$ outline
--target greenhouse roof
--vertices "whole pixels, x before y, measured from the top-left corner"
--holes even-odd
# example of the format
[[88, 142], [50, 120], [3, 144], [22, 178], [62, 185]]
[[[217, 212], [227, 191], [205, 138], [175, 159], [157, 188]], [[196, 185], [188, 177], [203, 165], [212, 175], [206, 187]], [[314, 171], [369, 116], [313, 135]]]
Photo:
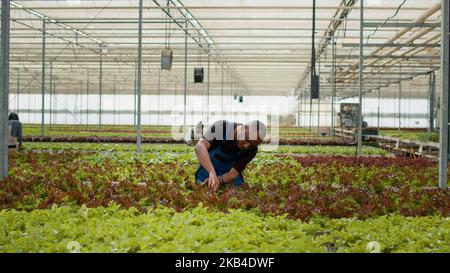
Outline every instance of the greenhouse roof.
[[[156, 94], [159, 85], [161, 94], [172, 94], [184, 90], [185, 60], [185, 41], [187, 33], [187, 77], [189, 94], [205, 94], [207, 87], [207, 74], [204, 84], [194, 84], [193, 69], [198, 65], [208, 69], [208, 52], [210, 57], [210, 95], [220, 95], [222, 91], [242, 95], [299, 96], [308, 91], [312, 48], [312, 0], [305, 1], [273, 0], [226, 1], [210, 0], [145, 0], [143, 15], [143, 65], [142, 94]], [[135, 70], [137, 59], [138, 37], [138, 1], [124, 0], [102, 1], [11, 1], [11, 87], [20, 79], [21, 91], [41, 92], [41, 84], [43, 41], [43, 28], [45, 20], [45, 49], [47, 93], [51, 74], [52, 82], [59, 93], [83, 92], [88, 87], [94, 93], [100, 86], [100, 60], [102, 60], [102, 93], [134, 93]], [[364, 91], [370, 91], [427, 74], [440, 67], [440, 1], [398, 0], [366, 0], [364, 11]], [[321, 92], [323, 97], [330, 97], [333, 65], [332, 37], [336, 42], [336, 66], [337, 96], [341, 98], [358, 95], [359, 46], [360, 32], [360, 4], [356, 1], [340, 1], [322, 0], [317, 2], [316, 27], [317, 72], [321, 75]], [[160, 71], [161, 50], [166, 46], [173, 49], [173, 68], [169, 71]], [[427, 88], [420, 88], [426, 94]]]

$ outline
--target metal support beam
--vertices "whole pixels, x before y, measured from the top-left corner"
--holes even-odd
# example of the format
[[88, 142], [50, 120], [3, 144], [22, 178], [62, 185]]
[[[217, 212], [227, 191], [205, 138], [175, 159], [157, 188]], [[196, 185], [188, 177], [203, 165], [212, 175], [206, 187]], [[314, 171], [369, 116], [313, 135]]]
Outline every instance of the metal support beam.
[[449, 146], [449, 67], [450, 57], [449, 53], [450, 47], [450, 38], [449, 34], [450, 30], [450, 23], [449, 19], [450, 15], [450, 2], [447, 0], [441, 0], [441, 15], [442, 22], [441, 29], [442, 33], [441, 62], [441, 113], [440, 136], [439, 174], [439, 187], [442, 189], [447, 189], [447, 182]]
[[[391, 59], [410, 60], [437, 60], [441, 57], [433, 55], [418, 55], [404, 56], [388, 54], [386, 55], [370, 55], [364, 56], [364, 58], [369, 59]], [[359, 56], [353, 55], [344, 55], [338, 54], [337, 57], [339, 59], [345, 59], [349, 60], [354, 59], [359, 59]]]
[[438, 28], [441, 26], [440, 23], [404, 23], [400, 22], [396, 23], [382, 22], [366, 22], [365, 24], [364, 22], [364, 27], [371, 28], [406, 28], [404, 27], [413, 28]]
[[310, 100], [309, 115], [309, 134], [313, 133], [312, 132], [312, 99], [310, 95]]
[[362, 110], [363, 86], [364, 54], [364, 40], [363, 42], [364, 36], [364, 0], [360, 0], [360, 36], [359, 59], [359, 100], [358, 121], [358, 125], [357, 148], [357, 158], [361, 157], [362, 153], [362, 115], [363, 111]]
[[298, 95], [297, 98], [297, 127], [300, 127], [300, 108], [301, 102], [300, 95]]
[[9, 87], [9, 57], [10, 13], [10, 0], [2, 0], [1, 3], [1, 41], [1, 49], [0, 80], [1, 91], [0, 98], [0, 137], [1, 141], [0, 146], [0, 178], [8, 177], [8, 121]]
[[208, 50], [207, 67], [207, 75], [208, 73], [207, 82], [207, 123], [209, 126], [210, 108], [210, 47], [208, 44]]
[[114, 95], [113, 100], [113, 125], [117, 124], [116, 123], [116, 92], [117, 94], [116, 85], [116, 76], [114, 76], [113, 89], [113, 97]]
[[158, 103], [157, 107], [158, 111], [157, 118], [157, 125], [160, 126], [160, 96], [161, 81], [160, 76], [161, 78], [161, 69], [158, 69], [158, 92], [157, 105]]
[[44, 134], [45, 110], [45, 71], [46, 51], [46, 21], [42, 20], [42, 48], [41, 75], [41, 136], [44, 137], [45, 132]]
[[378, 93], [378, 98], [377, 115], [377, 126], [379, 132], [380, 130], [380, 115], [381, 99], [381, 76], [379, 76], [379, 80]]
[[183, 124], [184, 128], [186, 127], [187, 101], [187, 61], [188, 47], [187, 43], [188, 39], [188, 21], [186, 21], [185, 30], [185, 37], [184, 64], [184, 111]]
[[221, 118], [225, 119], [224, 110], [224, 72], [223, 63], [221, 63], [221, 112], [223, 117]]
[[332, 101], [331, 106], [332, 110], [331, 115], [331, 133], [333, 137], [335, 134], [335, 108], [336, 88], [336, 40], [333, 36], [332, 43], [332, 92]]
[[[317, 100], [317, 134], [320, 135], [320, 95]], [[319, 69], [318, 67], [319, 73], [318, 72], [319, 80], [319, 85], [320, 87], [321, 71], [321, 62], [322, 64], [320, 57], [319, 58]]]
[[52, 119], [52, 113], [53, 109], [52, 108], [53, 90], [52, 91], [53, 83], [53, 65], [51, 62], [50, 67], [50, 71], [49, 88], [50, 97], [49, 102], [49, 126], [52, 127], [53, 120]]
[[19, 102], [20, 86], [20, 69], [17, 69], [17, 85], [16, 92], [17, 90], [16, 99], [16, 113], [19, 114]]
[[434, 115], [435, 101], [436, 81], [436, 76], [434, 71], [432, 71], [429, 75], [429, 85], [430, 83], [429, 90], [429, 125], [428, 132], [431, 133], [434, 131], [434, 122], [435, 118]]
[[142, 75], [142, 43], [143, 9], [143, 0], [139, 0], [139, 25], [138, 30], [139, 34], [138, 43], [138, 69], [137, 92], [137, 97], [138, 95], [137, 102], [137, 151], [140, 155], [141, 151], [141, 97]]
[[[56, 83], [57, 82], [53, 81], [52, 86], [52, 91], [53, 101], [50, 103], [53, 103], [53, 112], [55, 112], [55, 109], [54, 109], [57, 104], [58, 103], [55, 103], [56, 87], [55, 88], [56, 84]], [[56, 124], [57, 119], [53, 114], [53, 118], [52, 122]]]
[[90, 124], [89, 123], [89, 83], [89, 68], [87, 68], [86, 85], [86, 125]]
[[[402, 116], [401, 112], [402, 110], [401, 106], [402, 98], [402, 86], [401, 75], [400, 77], [399, 84], [398, 89], [399, 87], [399, 96], [398, 109], [399, 107], [398, 116], [398, 135], [397, 148], [400, 148], [400, 138], [402, 122], [401, 121]], [[401, 73], [401, 65], [400, 67], [400, 75]]]
[[136, 130], [137, 121], [136, 118], [137, 99], [137, 63], [135, 63], [134, 72], [134, 82], [133, 99], [133, 104], [134, 102], [133, 111], [133, 125]]
[[[408, 43], [410, 44], [400, 43], [396, 44], [392, 43], [370, 43], [363, 46], [369, 48], [373, 47], [378, 48], [392, 47], [399, 48], [439, 48], [441, 44], [418, 44]], [[347, 48], [355, 48], [359, 47], [359, 43], [343, 43], [342, 47]]]
[[100, 61], [99, 74], [100, 72], [99, 81], [99, 127], [103, 126], [102, 125], [102, 95], [103, 89], [102, 91], [103, 75], [103, 50], [101, 47], [100, 52]]

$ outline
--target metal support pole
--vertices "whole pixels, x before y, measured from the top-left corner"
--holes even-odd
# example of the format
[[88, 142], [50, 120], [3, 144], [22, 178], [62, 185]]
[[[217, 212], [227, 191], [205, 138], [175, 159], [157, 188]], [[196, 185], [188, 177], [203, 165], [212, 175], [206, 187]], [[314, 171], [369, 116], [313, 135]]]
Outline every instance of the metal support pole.
[[[317, 133], [320, 134], [320, 96], [317, 100], [317, 108], [318, 106], [317, 113]], [[320, 78], [320, 72], [319, 74], [319, 80]]]
[[430, 73], [429, 77], [430, 81], [429, 96], [429, 130], [428, 128], [429, 133], [432, 133], [434, 130], [434, 118], [435, 120], [434, 114], [435, 98], [436, 82], [436, 78], [435, 73], [434, 71]]
[[233, 87], [231, 75], [230, 76], [229, 71], [227, 71], [227, 81], [229, 84], [230, 97], [229, 98], [230, 102], [229, 104], [229, 108], [227, 112], [227, 120], [232, 120], [231, 113], [233, 113]]
[[221, 111], [223, 118], [224, 119], [225, 119], [224, 110], [224, 75], [223, 62], [221, 65]]
[[411, 125], [411, 102], [412, 92], [411, 85], [409, 85], [408, 92], [409, 90], [408, 95], [409, 95], [408, 100], [408, 128], [409, 128], [413, 127]]
[[[317, 108], [318, 106], [317, 113], [317, 133], [320, 137], [320, 95], [317, 100]], [[320, 86], [321, 72], [321, 59], [319, 56], [319, 76], [318, 74], [319, 80], [319, 84]]]
[[116, 125], [116, 80], [117, 82], [116, 76], [114, 76], [113, 89], [113, 125]]
[[358, 126], [357, 149], [357, 158], [361, 157], [362, 153], [362, 113], [363, 113], [362, 109], [363, 87], [363, 72], [364, 68], [363, 64], [364, 60], [363, 52], [364, 50], [363, 46], [364, 24], [364, 0], [360, 0], [360, 33], [359, 56], [359, 99], [358, 122]]
[[17, 87], [16, 104], [16, 113], [19, 114], [19, 102], [20, 86], [20, 69], [17, 69]]
[[30, 107], [31, 102], [30, 104], [31, 99], [30, 101], [31, 93], [31, 87], [32, 86], [28, 85], [28, 94], [27, 107], [28, 111], [27, 109], [28, 115], [28, 123], [31, 123], [30, 118], [30, 112], [31, 106]]
[[[53, 109], [55, 108], [56, 103], [55, 102], [54, 96], [56, 95], [56, 90], [55, 85], [56, 87], [56, 83], [57, 82], [53, 81], [52, 86], [52, 91], [53, 101], [50, 103], [53, 103]], [[52, 122], [56, 124], [57, 119], [54, 113], [53, 115]], [[52, 110], [54, 111], [55, 111], [55, 110]]]
[[332, 43], [332, 102], [331, 109], [331, 133], [333, 137], [335, 134], [335, 108], [336, 88], [336, 41], [334, 37], [333, 36]]
[[157, 121], [157, 125], [160, 126], [160, 82], [161, 84], [160, 78], [161, 74], [160, 76], [161, 69], [158, 69], [158, 100], [157, 98], [158, 106]]
[[450, 15], [450, 2], [447, 0], [442, 0], [441, 13], [442, 23], [441, 32], [442, 30], [441, 47], [441, 113], [440, 136], [440, 147], [439, 170], [439, 187], [442, 189], [447, 189], [448, 158], [449, 152], [449, 76], [449, 65], [450, 59], [449, 50], [450, 38], [449, 34], [450, 30], [450, 23], [449, 19]]
[[402, 92], [402, 88], [401, 73], [401, 65], [400, 63], [399, 74], [400, 79], [399, 82], [399, 102], [398, 106], [399, 110], [398, 115], [398, 133], [397, 148], [401, 147], [400, 146], [401, 128], [402, 123], [401, 120], [402, 117], [401, 112]]
[[77, 98], [78, 96], [79, 95], [79, 99], [80, 105], [78, 109], [79, 119], [79, 124], [80, 126], [83, 124], [82, 117], [83, 100], [83, 90], [84, 84], [82, 80], [80, 80], [80, 91], [78, 95], [77, 93]]
[[90, 124], [89, 123], [89, 68], [87, 68], [87, 72], [86, 87], [86, 125]]
[[187, 43], [188, 39], [188, 21], [186, 21], [185, 24], [185, 38], [184, 65], [184, 111], [183, 126], [186, 127], [187, 101], [187, 61], [188, 47]]
[[309, 117], [309, 134], [311, 134], [312, 130], [312, 94], [310, 97], [310, 102]]
[[301, 102], [300, 95], [297, 95], [297, 127], [300, 127], [300, 108]]
[[46, 22], [44, 19], [42, 22], [42, 49], [41, 76], [41, 136], [44, 137], [44, 131], [45, 113], [44, 109], [45, 105], [45, 70], [46, 50]]
[[1, 141], [0, 148], [0, 178], [8, 177], [8, 121], [9, 87], [9, 58], [10, 26], [10, 0], [1, 0], [1, 49], [0, 80], [1, 91], [0, 100], [0, 137]]
[[53, 65], [51, 62], [50, 67], [50, 71], [49, 88], [50, 97], [49, 110], [49, 117], [50, 129], [52, 126], [53, 121], [52, 118], [52, 108], [53, 90], [52, 91], [53, 83]]
[[380, 114], [381, 98], [381, 77], [379, 74], [379, 80], [378, 95], [378, 99], [377, 116], [377, 126], [379, 132], [380, 130]]
[[101, 47], [100, 52], [100, 68], [99, 87], [99, 128], [102, 124], [102, 94], [103, 72], [103, 50]]
[[303, 103], [302, 108], [303, 124], [306, 129], [307, 119], [307, 114], [306, 116], [307, 110], [307, 99], [306, 88], [305, 86], [307, 81], [303, 81], [305, 82], [303, 89], [302, 96], [303, 94], [302, 105]]
[[208, 58], [207, 71], [208, 75], [207, 80], [207, 123], [209, 126], [210, 108], [210, 46], [208, 43]]
[[135, 64], [135, 69], [134, 86], [134, 91], [133, 100], [134, 104], [133, 109], [133, 125], [136, 130], [137, 121], [136, 118], [137, 98], [137, 73], [138, 75], [137, 68], [137, 64]]
[[139, 0], [139, 28], [138, 51], [138, 69], [137, 92], [138, 99], [137, 106], [137, 151], [140, 155], [141, 151], [141, 97], [142, 75], [142, 40], [143, 32], [142, 34], [143, 16], [143, 0]]

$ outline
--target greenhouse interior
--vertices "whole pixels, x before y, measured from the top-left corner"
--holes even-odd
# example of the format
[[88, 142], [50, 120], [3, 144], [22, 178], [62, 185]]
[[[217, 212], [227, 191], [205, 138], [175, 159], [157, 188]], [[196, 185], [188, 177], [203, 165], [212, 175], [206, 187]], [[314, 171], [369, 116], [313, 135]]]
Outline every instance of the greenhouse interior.
[[448, 187], [449, 133], [449, 0], [297, 0], [57, 0], [49, 1], [1, 0], [0, 189], [0, 253], [135, 252], [181, 253], [450, 253], [450, 192]]

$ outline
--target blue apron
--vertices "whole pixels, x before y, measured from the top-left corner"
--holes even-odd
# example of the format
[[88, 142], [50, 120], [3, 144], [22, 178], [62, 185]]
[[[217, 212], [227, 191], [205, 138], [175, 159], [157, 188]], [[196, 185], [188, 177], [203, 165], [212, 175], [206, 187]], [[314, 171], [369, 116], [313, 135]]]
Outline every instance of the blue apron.
[[[232, 165], [235, 160], [243, 153], [240, 151], [236, 154], [230, 154], [224, 153], [222, 149], [225, 142], [233, 131], [235, 126], [231, 126], [226, 133], [224, 139], [218, 146], [213, 149], [209, 149], [209, 155], [213, 166], [218, 177], [227, 173], [232, 169]], [[199, 164], [195, 176], [197, 182], [202, 183], [209, 177], [209, 173]], [[238, 174], [240, 175], [232, 182], [236, 186], [241, 186], [244, 184], [244, 180], [242, 174]]]

